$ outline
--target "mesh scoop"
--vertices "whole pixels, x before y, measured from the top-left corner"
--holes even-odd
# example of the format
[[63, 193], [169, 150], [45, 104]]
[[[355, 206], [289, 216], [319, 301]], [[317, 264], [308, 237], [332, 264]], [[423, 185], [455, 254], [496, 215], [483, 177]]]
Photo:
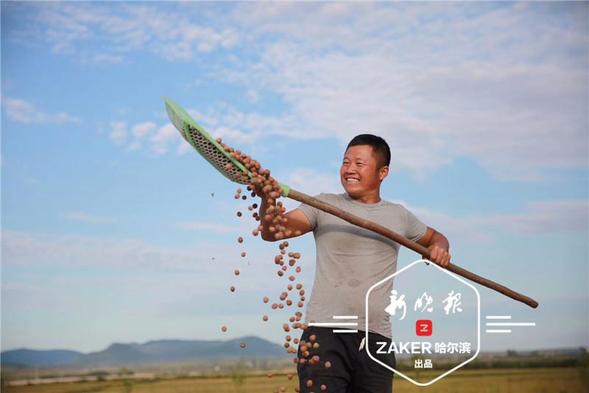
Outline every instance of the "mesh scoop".
[[[225, 151], [222, 146], [181, 107], [170, 99], [165, 98], [166, 111], [172, 123], [186, 141], [223, 175], [232, 181], [245, 185], [249, 183], [249, 179], [254, 175], [238, 160]], [[282, 195], [286, 197], [290, 191], [290, 187], [281, 183]]]
[[166, 98], [165, 103], [168, 115], [172, 123], [186, 141], [198, 151], [202, 156], [227, 178], [235, 182], [242, 184], [248, 184], [248, 180], [252, 174], [245, 168], [241, 162], [233, 157], [223, 149], [223, 147], [194, 120], [190, 117], [186, 111], [173, 101]]

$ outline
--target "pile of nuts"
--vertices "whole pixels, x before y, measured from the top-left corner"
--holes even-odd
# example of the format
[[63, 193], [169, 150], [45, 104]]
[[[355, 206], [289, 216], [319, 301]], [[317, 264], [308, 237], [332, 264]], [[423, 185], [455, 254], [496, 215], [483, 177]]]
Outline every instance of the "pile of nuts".
[[[274, 258], [278, 277], [287, 277], [286, 287], [275, 302], [270, 303], [269, 297], [265, 296], [262, 300], [264, 304], [270, 304], [271, 310], [281, 310], [292, 307], [296, 310], [282, 326], [285, 336], [283, 346], [288, 353], [295, 354], [300, 353], [300, 357], [293, 358], [294, 363], [313, 365], [320, 364], [320, 357], [311, 353], [319, 348], [315, 335], [311, 335], [308, 342], [291, 337], [291, 330], [299, 329], [304, 330], [308, 327], [302, 322], [303, 314], [297, 309], [303, 309], [305, 300], [305, 290], [302, 283], [297, 283], [296, 275], [302, 272], [301, 266], [297, 266], [301, 257], [300, 252], [288, 252], [289, 242], [285, 240], [279, 243], [277, 253]], [[219, 138], [217, 141], [225, 151], [242, 163], [244, 167], [250, 171], [251, 176], [242, 172], [242, 180], [247, 183], [247, 190], [252, 198], [261, 196], [261, 204], [253, 203], [247, 208], [254, 220], [260, 223], [251, 232], [253, 236], [258, 236], [263, 232], [264, 222], [272, 237], [276, 240], [302, 235], [300, 231], [293, 231], [287, 228], [288, 219], [285, 215], [286, 209], [279, 199], [283, 193], [280, 184], [270, 175], [270, 171], [261, 167], [260, 163], [245, 154], [226, 145]], [[244, 200], [249, 199], [242, 189], [238, 187], [233, 198]], [[314, 382], [308, 379], [305, 386], [312, 387]], [[332, 363], [325, 361], [323, 367], [330, 368]], [[238, 244], [243, 244], [244, 238], [240, 236], [237, 240]], [[224, 169], [229, 170], [234, 166], [229, 162]], [[321, 391], [327, 390], [327, 385], [319, 385]], [[285, 392], [285, 387], [279, 387], [276, 392]], [[263, 314], [262, 321], [267, 322], [269, 317]], [[237, 211], [237, 217], [242, 217], [242, 211]], [[246, 251], [241, 251], [241, 257], [246, 257]], [[234, 270], [235, 277], [240, 274], [239, 270]], [[235, 293], [235, 287], [231, 286], [230, 291]], [[226, 333], [227, 327], [223, 326], [221, 330]], [[240, 347], [245, 349], [245, 343], [241, 342]], [[289, 374], [289, 380], [293, 376]]]

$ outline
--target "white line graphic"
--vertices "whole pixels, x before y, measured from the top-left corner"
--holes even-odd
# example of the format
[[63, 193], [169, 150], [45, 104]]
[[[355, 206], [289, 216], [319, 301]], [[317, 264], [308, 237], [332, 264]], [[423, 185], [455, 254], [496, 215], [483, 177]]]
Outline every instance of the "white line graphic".
[[536, 326], [535, 322], [508, 322], [510, 323], [502, 322], [488, 322], [487, 321], [486, 326]]
[[359, 331], [357, 330], [340, 329], [335, 329], [334, 328], [333, 333], [356, 333]]
[[509, 329], [488, 329], [484, 332], [489, 333], [511, 333], [511, 330]]
[[331, 318], [336, 319], [358, 319], [358, 316], [341, 316], [335, 315]]
[[511, 319], [511, 316], [492, 316], [490, 315], [485, 317], [487, 319]]
[[326, 322], [318, 323], [315, 322], [307, 324], [310, 326], [325, 326], [329, 327], [334, 326], [356, 326], [359, 324], [356, 322]]

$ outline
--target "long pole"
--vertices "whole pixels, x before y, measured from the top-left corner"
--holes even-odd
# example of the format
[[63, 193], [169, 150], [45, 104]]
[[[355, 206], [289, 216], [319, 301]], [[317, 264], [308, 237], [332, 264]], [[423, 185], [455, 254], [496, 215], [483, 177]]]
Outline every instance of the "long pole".
[[[429, 252], [427, 248], [417, 243], [410, 240], [399, 234], [372, 221], [361, 218], [334, 206], [298, 191], [290, 189], [288, 197], [316, 208], [336, 216], [350, 223], [374, 232], [386, 237], [412, 250], [421, 255], [425, 258], [429, 258]], [[508, 297], [526, 304], [533, 308], [538, 308], [538, 302], [533, 299], [491, 280], [485, 278], [453, 264], [448, 264], [446, 269], [479, 284], [499, 292]]]

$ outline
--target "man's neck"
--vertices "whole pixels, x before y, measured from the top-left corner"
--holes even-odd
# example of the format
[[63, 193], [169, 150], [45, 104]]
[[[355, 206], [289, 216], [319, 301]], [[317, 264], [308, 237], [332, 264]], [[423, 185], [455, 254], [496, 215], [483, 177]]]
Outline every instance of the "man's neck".
[[350, 195], [350, 199], [351, 198], [359, 202], [366, 204], [375, 204], [380, 202], [381, 200], [378, 190], [374, 193], [368, 194], [357, 197], [354, 197]]

